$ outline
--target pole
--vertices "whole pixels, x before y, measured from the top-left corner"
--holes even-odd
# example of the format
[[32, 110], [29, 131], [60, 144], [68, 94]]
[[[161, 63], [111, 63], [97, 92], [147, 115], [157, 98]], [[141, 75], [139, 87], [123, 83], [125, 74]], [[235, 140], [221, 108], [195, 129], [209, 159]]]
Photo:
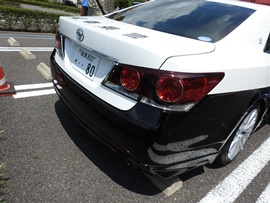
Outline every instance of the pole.
[[98, 5], [100, 10], [101, 10], [102, 14], [105, 15], [106, 14], [102, 6], [99, 1], [100, 0], [95, 0]]

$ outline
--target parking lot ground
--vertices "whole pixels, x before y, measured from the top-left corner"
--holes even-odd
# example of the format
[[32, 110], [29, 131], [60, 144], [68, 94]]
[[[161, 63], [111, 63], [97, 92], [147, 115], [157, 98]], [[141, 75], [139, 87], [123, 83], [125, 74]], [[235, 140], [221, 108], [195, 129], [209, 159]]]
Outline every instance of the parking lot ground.
[[[55, 93], [51, 93], [17, 98], [12, 96], [8, 97], [0, 97], [0, 163], [5, 163], [6, 167], [3, 170], [5, 181], [2, 197], [8, 202], [116, 202], [120, 203], [133, 202], [145, 203], [172, 202], [196, 203], [205, 200], [209, 194], [216, 198], [220, 197], [215, 193], [217, 185], [222, 184], [222, 190], [218, 190], [225, 203], [234, 194], [233, 202], [238, 203], [254, 202], [261, 203], [257, 198], [264, 196], [270, 202], [269, 186], [270, 168], [268, 157], [264, 158], [264, 164], [261, 168], [257, 168], [257, 162], [251, 160], [247, 166], [243, 167], [246, 160], [251, 156], [262, 146], [267, 146], [264, 142], [269, 139], [270, 126], [266, 125], [255, 133], [251, 138], [246, 148], [234, 162], [224, 168], [214, 164], [199, 168], [189, 173], [184, 174], [179, 177], [183, 182], [183, 187], [172, 195], [168, 197], [161, 191], [139, 171], [130, 167], [114, 153], [89, 134], [73, 119]], [[25, 59], [19, 52], [20, 47], [30, 47], [34, 48], [49, 47], [54, 48], [54, 35], [36, 35], [24, 33], [0, 33], [0, 62], [4, 69], [6, 80], [12, 82], [18, 89], [18, 95], [25, 92], [31, 93], [35, 91], [52, 90], [51, 81], [47, 79], [36, 69], [41, 62], [49, 66], [50, 51], [31, 51], [37, 58], [32, 60]], [[232, 176], [234, 170], [238, 170], [241, 178], [234, 187], [230, 185], [223, 184], [227, 178]], [[5, 50], [11, 47], [7, 40], [11, 36], [21, 44], [18, 50]], [[24, 85], [31, 85], [36, 88], [23, 89]], [[260, 169], [254, 174], [253, 169]], [[239, 189], [237, 194], [235, 188]]]

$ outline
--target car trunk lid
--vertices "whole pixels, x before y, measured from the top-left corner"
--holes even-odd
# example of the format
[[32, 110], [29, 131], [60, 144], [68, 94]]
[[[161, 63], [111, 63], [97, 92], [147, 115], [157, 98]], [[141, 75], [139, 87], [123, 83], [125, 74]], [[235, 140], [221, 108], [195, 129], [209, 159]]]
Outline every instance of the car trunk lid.
[[[80, 44], [88, 49], [92, 50], [103, 55], [111, 58], [122, 63], [133, 65], [158, 69], [165, 60], [170, 57], [176, 56], [207, 53], [214, 51], [214, 44], [208, 42], [181, 37], [152, 30], [112, 20], [102, 16], [103, 17], [60, 17], [60, 30], [63, 34], [74, 42]], [[76, 33], [79, 29], [83, 32], [84, 38], [81, 42]]]
[[56, 57], [56, 61], [62, 67], [65, 72], [84, 88], [102, 100], [119, 109], [124, 110], [130, 110], [137, 102], [137, 101], [115, 92], [105, 87], [103, 83], [116, 64], [120, 63], [138, 67], [158, 70], [167, 59], [174, 56], [180, 56], [209, 53], [214, 51], [215, 48], [213, 43], [190, 39], [135, 26], [102, 17], [84, 17], [77, 16], [73, 17], [60, 17], [59, 24], [59, 31], [63, 37], [63, 42], [64, 58]]

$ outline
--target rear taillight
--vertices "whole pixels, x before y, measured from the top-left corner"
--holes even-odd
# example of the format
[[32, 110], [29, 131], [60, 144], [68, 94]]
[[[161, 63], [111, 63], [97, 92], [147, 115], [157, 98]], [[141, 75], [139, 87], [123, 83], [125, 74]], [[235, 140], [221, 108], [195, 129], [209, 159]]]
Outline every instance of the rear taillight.
[[59, 31], [57, 28], [55, 36], [55, 44], [56, 42], [55, 47], [56, 49], [61, 50], [61, 36]]
[[103, 84], [112, 89], [131, 98], [162, 109], [174, 111], [186, 111], [202, 99], [221, 81], [224, 76], [224, 73], [186, 73], [166, 71], [156, 70], [131, 66], [122, 64], [117, 64], [106, 79]]
[[127, 68], [123, 68], [121, 72], [120, 78], [121, 84], [126, 90], [131, 92], [137, 90], [140, 84], [140, 73], [137, 71], [133, 69]]
[[180, 78], [178, 78], [167, 76], [162, 76], [158, 78], [158, 79], [155, 86], [155, 90], [158, 97], [161, 101], [169, 103], [174, 103], [180, 100], [183, 94], [184, 90], [183, 85]]
[[55, 39], [55, 47], [57, 51], [58, 54], [62, 57], [63, 57], [63, 51], [62, 46], [63, 48], [62, 43], [62, 37], [58, 29], [56, 30]]
[[61, 73], [57, 68], [56, 66], [55, 68], [56, 78], [58, 82], [59, 85], [65, 85], [65, 81], [64, 81]]

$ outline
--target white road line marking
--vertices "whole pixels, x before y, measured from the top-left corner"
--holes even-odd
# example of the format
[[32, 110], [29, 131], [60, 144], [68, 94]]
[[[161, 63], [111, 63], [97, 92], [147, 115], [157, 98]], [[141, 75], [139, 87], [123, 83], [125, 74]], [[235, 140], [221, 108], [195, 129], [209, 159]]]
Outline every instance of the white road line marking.
[[268, 185], [265, 190], [264, 190], [260, 196], [257, 200], [256, 203], [269, 203], [270, 201], [270, 184], [268, 184]]
[[6, 34], [4, 33], [0, 33], [0, 38], [6, 38], [11, 37], [15, 38], [30, 39], [42, 39], [55, 40], [55, 38], [54, 34], [40, 34], [40, 33], [37, 35], [33, 34], [33, 35], [26, 33], [28, 34], [24, 33], [25, 34], [20, 33], [14, 34], [10, 33]]
[[0, 47], [0, 52], [3, 51], [8, 51], [6, 52], [15, 51], [20, 51], [22, 49], [26, 49], [30, 51], [49, 51], [49, 52], [53, 51], [54, 48], [52, 47]]
[[27, 92], [18, 92], [16, 95], [12, 96], [16, 99], [21, 98], [31, 97], [40, 96], [44, 95], [55, 94], [55, 90], [53, 89], [49, 89], [45, 90], [39, 90]]
[[14, 86], [15, 90], [29, 90], [33, 89], [48, 88], [53, 87], [53, 83], [40, 83], [38, 84], [34, 84], [20, 85], [16, 85]]
[[22, 92], [17, 92], [16, 95], [13, 95], [13, 98], [18, 99], [18, 98], [22, 98], [38, 96], [53, 94], [55, 94], [55, 90], [53, 88], [53, 83], [39, 83], [37, 84], [33, 84], [19, 85], [15, 85], [14, 87], [16, 91], [20, 91]]
[[243, 191], [257, 175], [267, 164], [270, 160], [270, 138], [269, 138], [255, 151], [240, 165], [228, 176], [221, 182], [202, 199], [199, 203], [224, 203], [233, 202]]

